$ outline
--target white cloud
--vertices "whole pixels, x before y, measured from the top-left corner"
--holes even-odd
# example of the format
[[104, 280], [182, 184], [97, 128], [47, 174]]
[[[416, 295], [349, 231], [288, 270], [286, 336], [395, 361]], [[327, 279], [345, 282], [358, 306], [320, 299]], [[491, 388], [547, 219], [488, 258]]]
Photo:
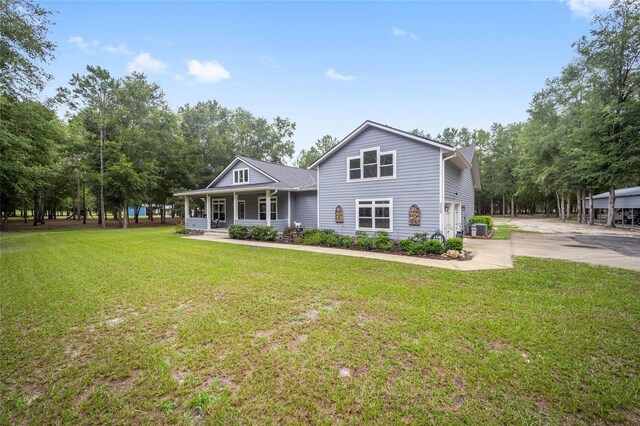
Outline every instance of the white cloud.
[[68, 39], [68, 43], [76, 45], [80, 50], [84, 52], [88, 52], [91, 47], [95, 47], [99, 44], [97, 40], [93, 40], [92, 42], [85, 41], [82, 36], [73, 36]]
[[259, 59], [264, 62], [270, 65], [272, 68], [277, 69], [279, 68], [279, 65], [277, 61], [272, 57], [268, 55], [264, 55]]
[[350, 81], [354, 79], [355, 77], [351, 75], [343, 75], [338, 73], [333, 69], [328, 69], [325, 73], [325, 74], [329, 79], [339, 81]]
[[123, 42], [115, 46], [111, 45], [105, 45], [103, 49], [108, 52], [114, 54], [120, 54], [129, 55], [133, 54], [133, 52], [127, 48], [127, 47]]
[[392, 30], [392, 35], [395, 37], [407, 37], [411, 39], [412, 40], [417, 41], [418, 37], [414, 34], [403, 29], [394, 27]]
[[219, 62], [214, 60], [202, 62], [196, 59], [188, 60], [188, 69], [187, 74], [195, 77], [195, 81], [199, 83], [212, 84], [217, 83], [225, 79], [230, 79], [230, 72], [224, 68]]
[[162, 72], [166, 68], [166, 64], [161, 61], [157, 59], [152, 57], [149, 53], [141, 52], [128, 64], [128, 68], [129, 72], [146, 72], [157, 73]]
[[561, 1], [566, 2], [574, 17], [585, 18], [591, 18], [594, 14], [608, 9], [612, 2], [612, 0], [563, 0]]

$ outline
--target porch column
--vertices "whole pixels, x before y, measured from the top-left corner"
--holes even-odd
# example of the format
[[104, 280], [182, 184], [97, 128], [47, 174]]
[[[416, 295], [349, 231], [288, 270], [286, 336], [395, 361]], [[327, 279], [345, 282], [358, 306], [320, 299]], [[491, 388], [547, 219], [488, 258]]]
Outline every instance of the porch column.
[[206, 207], [205, 212], [206, 210], [207, 224], [207, 230], [211, 230], [211, 201], [210, 196], [208, 193], [206, 196]]
[[291, 228], [291, 220], [290, 216], [291, 210], [291, 205], [290, 207], [291, 202], [290, 191], [288, 191], [287, 194], [287, 218], [288, 222], [287, 227]]
[[238, 197], [236, 192], [233, 192], [233, 214], [234, 222], [235, 224], [238, 220], [238, 214], [237, 209], [238, 201]]
[[184, 214], [185, 222], [186, 224], [186, 219], [190, 218], [189, 200], [189, 196], [185, 196], [185, 200], [184, 209], [185, 207]]
[[271, 226], [271, 192], [270, 190], [266, 190], [266, 216], [267, 226]]

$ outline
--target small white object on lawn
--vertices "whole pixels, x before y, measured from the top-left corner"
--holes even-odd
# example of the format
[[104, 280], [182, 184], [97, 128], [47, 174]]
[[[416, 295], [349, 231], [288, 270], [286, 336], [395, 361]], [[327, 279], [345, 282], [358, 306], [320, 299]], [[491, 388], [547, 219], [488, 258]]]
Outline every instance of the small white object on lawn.
[[344, 378], [345, 377], [351, 377], [351, 371], [349, 368], [345, 367], [341, 367], [339, 371], [340, 376]]

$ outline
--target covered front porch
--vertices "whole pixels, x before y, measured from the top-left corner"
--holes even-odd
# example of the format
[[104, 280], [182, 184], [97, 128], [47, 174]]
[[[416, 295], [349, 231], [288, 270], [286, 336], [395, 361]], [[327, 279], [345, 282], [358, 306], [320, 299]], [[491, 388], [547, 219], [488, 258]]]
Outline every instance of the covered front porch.
[[233, 224], [252, 226], [258, 225], [267, 226], [272, 226], [280, 232], [291, 226], [291, 193], [286, 191], [266, 189], [249, 191], [219, 192], [215, 190], [200, 194], [194, 192], [181, 194], [185, 196], [185, 225], [186, 229], [203, 230], [209, 230], [219, 228], [227, 228]]

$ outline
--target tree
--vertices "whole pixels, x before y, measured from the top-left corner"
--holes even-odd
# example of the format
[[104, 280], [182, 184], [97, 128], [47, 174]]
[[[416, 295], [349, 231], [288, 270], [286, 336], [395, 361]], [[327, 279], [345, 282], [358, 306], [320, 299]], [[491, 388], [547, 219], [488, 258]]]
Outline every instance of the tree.
[[22, 207], [32, 200], [36, 201], [35, 205], [34, 226], [44, 221], [43, 206], [40, 201], [53, 173], [52, 168], [58, 159], [57, 152], [65, 137], [63, 128], [53, 111], [34, 101], [18, 101], [7, 96], [0, 96], [0, 150], [2, 161], [0, 161], [0, 203], [2, 210], [2, 230], [6, 229], [9, 212], [18, 207]]
[[237, 155], [249, 157], [278, 164], [282, 164], [296, 152], [292, 138], [296, 124], [285, 118], [277, 117], [271, 122], [261, 117], [256, 117], [248, 111], [241, 108], [231, 110], [221, 105], [216, 101], [207, 101], [191, 106], [187, 104], [178, 111], [182, 133], [188, 149], [189, 164], [193, 171], [192, 180], [196, 186], [203, 186], [211, 182], [212, 178], [217, 174]]
[[312, 163], [339, 143], [338, 139], [330, 135], [326, 135], [317, 140], [313, 146], [306, 150], [302, 148], [295, 162], [296, 167], [302, 168], [306, 168], [312, 164]]
[[72, 88], [58, 88], [57, 100], [67, 106], [73, 111], [85, 110], [87, 119], [96, 125], [99, 143], [99, 156], [100, 164], [99, 168], [100, 180], [99, 211], [99, 218], [102, 229], [106, 227], [104, 183], [105, 157], [104, 159], [107, 127], [113, 122], [114, 114], [117, 109], [116, 94], [120, 84], [117, 80], [112, 77], [107, 70], [100, 67], [87, 66], [88, 74], [83, 76], [74, 73], [69, 83]]
[[2, 0], [0, 4], [0, 93], [20, 100], [32, 97], [44, 88], [45, 83], [52, 77], [44, 71], [42, 64], [52, 60], [56, 45], [47, 39], [49, 28], [52, 23], [49, 17], [52, 12], [28, 0]]
[[597, 150], [594, 154], [601, 171], [599, 178], [601, 185], [607, 187], [609, 192], [609, 205], [606, 226], [615, 227], [615, 215], [614, 208], [616, 187], [632, 184], [637, 184], [640, 180], [640, 124], [638, 120], [640, 113], [640, 7], [638, 1], [628, 0], [617, 0], [612, 4], [608, 13], [595, 17], [589, 37], [584, 36], [574, 44], [578, 55], [577, 64], [585, 70], [589, 84], [592, 88], [585, 116], [589, 123], [590, 137], [597, 141]]

